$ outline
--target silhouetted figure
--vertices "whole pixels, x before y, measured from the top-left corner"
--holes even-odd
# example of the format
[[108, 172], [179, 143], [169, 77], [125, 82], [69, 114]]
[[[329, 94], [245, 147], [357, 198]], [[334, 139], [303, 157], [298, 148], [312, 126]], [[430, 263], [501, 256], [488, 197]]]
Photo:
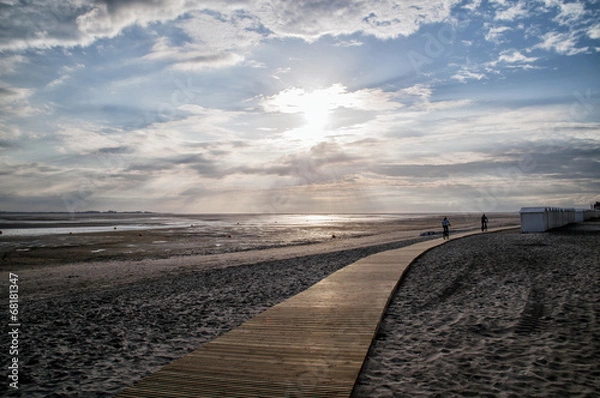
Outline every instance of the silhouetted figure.
[[488, 219], [484, 213], [481, 217], [481, 231], [487, 231], [487, 227]]
[[443, 232], [443, 239], [449, 239], [449, 226], [452, 226], [446, 216], [443, 220], [442, 222]]

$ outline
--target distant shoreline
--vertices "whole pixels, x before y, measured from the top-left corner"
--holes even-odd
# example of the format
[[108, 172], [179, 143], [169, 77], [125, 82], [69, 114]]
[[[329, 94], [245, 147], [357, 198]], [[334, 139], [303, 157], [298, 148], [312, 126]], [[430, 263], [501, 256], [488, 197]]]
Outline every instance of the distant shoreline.
[[[0, 266], [16, 269], [38, 269], [63, 265], [91, 263], [115, 268], [117, 273], [127, 268], [129, 263], [144, 261], [148, 264], [160, 264], [158, 268], [168, 268], [171, 263], [180, 264], [190, 267], [196, 264], [210, 264], [211, 258], [222, 254], [234, 259], [236, 264], [249, 258], [262, 258], [269, 255], [289, 257], [306, 251], [316, 253], [386, 243], [436, 233], [440, 228], [440, 215], [411, 215], [404, 217], [367, 216], [363, 218], [358, 215], [348, 220], [343, 215], [331, 220], [325, 215], [316, 220], [310, 216], [223, 216], [209, 220], [198, 218], [174, 217], [156, 221], [143, 220], [150, 225], [134, 225], [127, 219], [125, 228], [115, 220], [104, 220], [100, 223], [73, 224], [48, 222], [43, 224], [44, 228], [58, 227], [63, 229], [52, 235], [11, 235], [7, 233], [0, 236]], [[479, 229], [479, 215], [468, 215], [450, 216], [453, 230]], [[511, 225], [518, 226], [519, 220], [516, 214], [490, 215], [490, 227]], [[79, 233], [71, 233], [69, 229], [81, 226], [102, 226], [103, 231], [88, 232], [83, 228]], [[147, 265], [147, 273], [153, 268]]]

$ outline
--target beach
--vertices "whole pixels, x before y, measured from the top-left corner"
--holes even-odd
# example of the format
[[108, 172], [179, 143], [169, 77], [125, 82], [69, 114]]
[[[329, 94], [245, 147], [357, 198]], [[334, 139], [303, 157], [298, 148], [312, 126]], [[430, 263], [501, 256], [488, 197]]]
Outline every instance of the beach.
[[[92, 233], [70, 233], [63, 223], [53, 222], [50, 227], [63, 226], [65, 233], [40, 236], [30, 235], [0, 237], [0, 267], [7, 272], [19, 272], [22, 277], [22, 293], [29, 299], [47, 298], [155, 280], [161, 280], [186, 273], [278, 260], [282, 261], [299, 257], [379, 245], [417, 238], [423, 236], [431, 238], [439, 236], [441, 215], [385, 217], [314, 216], [296, 216], [291, 223], [288, 216], [267, 216], [258, 223], [254, 218], [230, 216], [209, 228], [188, 222], [200, 222], [207, 218], [193, 219], [186, 217], [187, 227], [135, 230], [123, 230], [122, 224], [103, 223], [107, 231]], [[479, 225], [478, 215], [457, 214], [451, 217], [453, 231], [475, 230]], [[518, 216], [510, 212], [494, 215], [491, 228], [518, 224]]]
[[23, 323], [27, 325], [27, 331], [23, 338], [23, 387], [18, 396], [37, 397], [109, 397], [139, 379], [235, 327], [261, 312], [309, 287], [338, 269], [374, 252], [400, 247], [415, 242], [408, 240], [401, 243], [293, 258], [284, 261], [276, 260], [198, 272], [187, 272], [180, 276], [169, 275], [161, 279], [50, 298], [22, 302]]
[[[434, 218], [394, 228], [385, 223], [359, 236], [345, 236], [342, 230], [317, 242], [220, 253], [166, 255], [160, 252], [130, 259], [120, 257], [95, 259], [76, 257], [75, 252], [87, 257], [92, 249], [89, 245], [67, 247], [71, 256], [43, 267], [38, 263], [28, 267], [24, 261], [10, 272], [19, 273], [23, 330], [19, 392], [2, 387], [7, 396], [40, 397], [108, 397], [274, 305], [298, 293], [337, 270], [367, 255], [408, 245], [426, 239], [441, 239], [426, 232], [439, 231], [439, 220]], [[445, 391], [474, 391], [494, 396], [523, 396], [521, 384], [531, 384], [550, 392], [561, 391], [570, 376], [582, 379], [576, 386], [583, 394], [599, 392], [592, 354], [598, 357], [598, 286], [597, 281], [598, 233], [557, 233], [524, 235], [514, 231], [488, 234], [451, 242], [422, 256], [409, 271], [396, 293], [357, 385], [356, 396], [435, 396]], [[543, 351], [548, 365], [564, 364], [544, 385], [532, 366]], [[445, 368], [468, 369], [478, 366], [482, 372], [462, 380]], [[456, 229], [476, 229], [475, 217], [454, 218]], [[548, 329], [555, 318], [575, 329], [559, 334]], [[522, 352], [511, 349], [515, 336], [528, 339]], [[566, 296], [581, 299], [559, 301], [559, 306], [550, 299]], [[481, 365], [491, 357], [499, 357], [502, 363]], [[515, 224], [514, 214], [498, 224]], [[522, 370], [536, 374], [523, 381]], [[140, 234], [122, 232], [129, 239], [136, 239]], [[152, 230], [152, 243], [163, 232]], [[529, 347], [541, 334], [550, 336]], [[406, 366], [417, 364], [410, 378]], [[474, 295], [455, 301], [464, 291]], [[539, 267], [549, 261], [555, 261], [555, 267]], [[562, 315], [549, 312], [562, 307]], [[444, 363], [454, 357], [458, 363]], [[439, 346], [447, 340], [449, 348]], [[0, 357], [6, 363], [6, 351]], [[433, 363], [430, 373], [424, 372]]]
[[[0, 386], [10, 396], [35, 397], [110, 397], [127, 386], [278, 303], [302, 291], [339, 269], [373, 253], [405, 246], [426, 239], [434, 239], [436, 235], [420, 235], [439, 229], [439, 216], [425, 219], [368, 223], [357, 228], [355, 223], [339, 229], [323, 231], [317, 240], [288, 239], [286, 244], [273, 238], [271, 234], [261, 238], [246, 234], [260, 243], [271, 240], [273, 244], [253, 250], [246, 250], [240, 239], [237, 221], [225, 230], [217, 230], [208, 243], [184, 228], [135, 231], [112, 230], [108, 232], [43, 236], [4, 237], [7, 246], [29, 250], [8, 252], [4, 257], [19, 278], [21, 335], [19, 391], [9, 390], [6, 385]], [[457, 228], [473, 228], [473, 217], [464, 216], [456, 221]], [[7, 350], [0, 352], [2, 363], [8, 363]], [[507, 216], [502, 223], [514, 222], [514, 216]], [[300, 230], [298, 236], [307, 236], [306, 230]], [[203, 246], [204, 254], [193, 251]], [[131, 245], [135, 245], [136, 251], [128, 252]], [[315, 225], [304, 227], [312, 231]], [[349, 234], [350, 230], [362, 233]]]
[[546, 233], [522, 234], [515, 230], [475, 236], [450, 242], [425, 254], [414, 262], [400, 284], [388, 308], [355, 389], [354, 397], [596, 397], [600, 395], [600, 283], [598, 277], [600, 270], [600, 223], [596, 222], [582, 227], [569, 227]]

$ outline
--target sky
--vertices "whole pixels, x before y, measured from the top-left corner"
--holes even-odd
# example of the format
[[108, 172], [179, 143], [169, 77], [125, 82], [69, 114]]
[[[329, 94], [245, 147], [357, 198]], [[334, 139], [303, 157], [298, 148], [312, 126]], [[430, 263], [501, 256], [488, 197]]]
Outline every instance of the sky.
[[473, 212], [517, 211], [523, 206], [586, 206], [600, 199], [600, 1], [366, 0], [362, 1], [222, 0], [44, 0], [0, 0], [0, 211], [148, 211], [186, 213]]

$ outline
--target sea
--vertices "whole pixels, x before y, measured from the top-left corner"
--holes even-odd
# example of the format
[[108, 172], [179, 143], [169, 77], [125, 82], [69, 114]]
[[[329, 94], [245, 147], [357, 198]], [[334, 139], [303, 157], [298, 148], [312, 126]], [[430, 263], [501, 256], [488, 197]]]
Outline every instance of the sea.
[[164, 255], [213, 254], [317, 243], [335, 238], [344, 239], [374, 235], [400, 227], [403, 222], [414, 221], [433, 216], [429, 214], [402, 213], [386, 214], [175, 214], [153, 213], [103, 213], [0, 213], [0, 253], [15, 253], [33, 252], [40, 249], [83, 248], [95, 256], [106, 255], [148, 255], [152, 253]]
[[197, 231], [201, 230], [209, 234], [213, 231], [219, 231], [232, 225], [240, 225], [262, 231], [276, 229], [282, 233], [301, 227], [342, 229], [350, 233], [354, 232], [352, 226], [356, 226], [359, 231], [366, 225], [387, 222], [428, 217], [432, 214], [399, 213], [385, 214], [175, 214], [142, 212], [144, 213], [0, 213], [0, 230], [4, 236], [34, 236], [64, 234], [107, 232], [117, 229], [121, 231], [138, 231], [160, 229], [193, 228]]

